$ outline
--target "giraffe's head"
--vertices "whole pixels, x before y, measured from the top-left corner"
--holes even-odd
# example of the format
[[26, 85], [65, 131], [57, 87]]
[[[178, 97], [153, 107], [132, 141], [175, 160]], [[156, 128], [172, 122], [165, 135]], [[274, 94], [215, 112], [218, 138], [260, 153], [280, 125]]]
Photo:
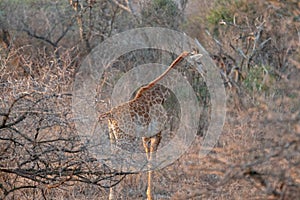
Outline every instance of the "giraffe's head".
[[194, 51], [190, 52], [189, 53], [190, 58], [196, 62], [198, 62], [203, 55], [199, 53], [198, 49], [193, 48], [193, 50]]

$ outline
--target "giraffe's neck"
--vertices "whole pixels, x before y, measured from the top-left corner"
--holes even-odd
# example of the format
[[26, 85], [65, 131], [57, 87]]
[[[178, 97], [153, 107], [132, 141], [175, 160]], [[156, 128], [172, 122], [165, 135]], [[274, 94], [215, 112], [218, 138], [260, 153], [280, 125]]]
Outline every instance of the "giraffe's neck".
[[134, 99], [140, 98], [145, 91], [151, 88], [159, 81], [175, 66], [186, 57], [189, 55], [189, 52], [184, 51], [184, 52], [179, 55], [171, 64], [162, 74], [152, 81], [147, 85], [142, 87], [143, 88], [140, 88], [136, 95]]
[[[144, 93], [154, 87], [157, 82], [159, 81], [175, 66], [186, 57], [189, 55], [189, 52], [184, 51], [184, 52], [179, 55], [171, 64], [162, 74], [152, 81], [147, 85], [140, 88], [133, 99], [118, 106], [119, 108], [123, 106], [127, 106], [129, 104], [133, 103], [137, 100], [139, 99], [140, 100]], [[99, 121], [103, 121], [105, 119], [112, 117], [112, 111], [113, 110], [109, 111], [100, 115], [98, 119]]]

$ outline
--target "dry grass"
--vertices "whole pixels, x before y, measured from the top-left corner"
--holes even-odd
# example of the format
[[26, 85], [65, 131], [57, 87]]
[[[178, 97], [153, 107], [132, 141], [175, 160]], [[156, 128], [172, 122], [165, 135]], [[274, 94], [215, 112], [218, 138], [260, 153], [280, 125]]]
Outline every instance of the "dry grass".
[[[240, 1], [239, 7], [231, 1], [202, 1], [190, 0], [186, 10], [187, 21], [179, 27], [193, 37], [197, 37], [212, 55], [218, 56], [230, 71], [235, 63], [240, 67], [245, 78], [233, 83], [233, 88], [227, 88], [227, 113], [224, 128], [216, 146], [207, 157], [199, 159], [199, 153], [204, 136], [198, 135], [188, 151], [171, 165], [154, 172], [154, 195], [157, 199], [298, 199], [300, 195], [300, 84], [299, 30], [300, 4], [295, 0], [283, 2], [277, 1]], [[20, 136], [10, 138], [9, 142], [3, 139], [3, 135], [8, 134], [3, 125], [9, 108], [21, 93], [35, 94], [21, 100], [11, 112], [10, 122], [14, 121], [25, 110], [39, 98], [46, 95], [70, 93], [78, 64], [82, 57], [80, 46], [69, 47], [67, 42], [76, 38], [76, 33], [70, 33], [64, 39], [60, 48], [55, 50], [36, 39], [15, 31], [13, 45], [10, 50], [1, 47], [0, 52], [0, 88], [1, 94], [0, 127], [1, 156], [0, 171], [0, 198], [17, 199], [107, 199], [109, 190], [94, 180], [101, 177], [106, 180], [106, 185], [111, 184], [110, 178], [100, 176], [98, 172], [105, 173], [112, 172], [103, 170], [103, 166], [87, 163], [86, 154], [68, 154], [65, 159], [55, 160], [53, 155], [46, 157], [44, 164], [31, 162], [23, 166], [35, 165], [31, 169], [63, 169], [59, 167], [71, 164], [87, 173], [78, 176], [68, 173], [52, 182], [53, 174], [43, 177], [45, 179], [33, 179], [22, 174], [7, 172], [6, 168], [18, 168], [28, 153], [36, 152], [33, 143], [25, 142], [25, 146], [18, 146], [16, 141], [24, 142], [24, 138]], [[71, 97], [58, 98], [39, 104], [39, 111], [50, 112], [45, 115], [40, 114], [32, 115], [14, 127], [37, 141], [54, 138], [69, 138], [74, 130], [70, 108]], [[145, 199], [147, 173], [126, 176], [116, 187], [121, 199]], [[264, 47], [255, 51], [251, 60], [243, 60], [243, 56], [235, 50], [239, 48], [251, 56], [252, 38], [250, 32], [259, 33], [257, 26], [264, 21], [264, 29], [256, 43]], [[236, 23], [241, 26], [213, 24], [212, 20], [218, 22], [220, 16], [217, 12], [223, 12], [225, 8], [232, 11], [232, 15], [226, 16], [227, 24], [231, 23], [234, 15], [238, 16]], [[123, 73], [131, 69], [119, 63], [117, 73]], [[261, 73], [253, 73], [263, 66], [269, 71], [268, 75]], [[209, 120], [205, 114], [203, 125], [206, 129]], [[13, 188], [23, 185], [32, 187], [18, 190]], [[59, 147], [75, 144], [60, 142]], [[12, 193], [5, 195], [6, 189], [12, 189]], [[216, 39], [223, 44], [222, 48], [216, 44]], [[106, 71], [113, 76], [116, 71]], [[241, 36], [242, 39], [235, 43], [235, 39]], [[95, 184], [90, 184], [89, 180], [93, 180]], [[61, 59], [57, 60], [58, 51]], [[47, 164], [47, 159], [54, 160]], [[80, 161], [80, 166], [73, 164]], [[207, 29], [212, 35], [206, 34]], [[117, 179], [123, 178], [116, 175]]]

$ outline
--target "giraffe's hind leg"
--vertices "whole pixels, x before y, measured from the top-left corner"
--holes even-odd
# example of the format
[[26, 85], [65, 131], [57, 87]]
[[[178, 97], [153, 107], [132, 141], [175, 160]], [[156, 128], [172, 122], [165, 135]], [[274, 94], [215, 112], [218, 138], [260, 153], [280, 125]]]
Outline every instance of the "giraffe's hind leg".
[[152, 137], [148, 138], [143, 138], [143, 143], [148, 161], [149, 165], [148, 173], [148, 177], [147, 194], [147, 198], [148, 200], [152, 200], [153, 199], [152, 190], [152, 163], [156, 158], [155, 154], [161, 139], [161, 132], [156, 135]]

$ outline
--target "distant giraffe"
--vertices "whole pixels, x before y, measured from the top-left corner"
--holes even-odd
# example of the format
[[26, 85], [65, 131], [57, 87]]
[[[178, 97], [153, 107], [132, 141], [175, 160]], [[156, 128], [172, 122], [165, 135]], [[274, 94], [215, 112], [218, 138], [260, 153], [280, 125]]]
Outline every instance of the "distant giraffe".
[[[145, 86], [141, 87], [137, 92], [134, 98], [131, 100], [113, 108], [109, 111], [100, 115], [98, 120], [101, 122], [108, 120], [109, 135], [111, 144], [116, 146], [123, 147], [137, 137], [142, 135], [142, 140], [145, 151], [149, 165], [148, 173], [147, 200], [153, 200], [151, 191], [152, 183], [152, 174], [151, 163], [155, 157], [154, 152], [157, 150], [162, 137], [162, 131], [166, 121], [167, 121], [167, 117], [162, 105], [168, 95], [168, 91], [160, 86], [158, 83], [169, 71], [187, 56], [192, 54], [188, 52], [182, 52], [162, 74]], [[109, 199], [115, 199], [112, 187], [110, 191]]]

